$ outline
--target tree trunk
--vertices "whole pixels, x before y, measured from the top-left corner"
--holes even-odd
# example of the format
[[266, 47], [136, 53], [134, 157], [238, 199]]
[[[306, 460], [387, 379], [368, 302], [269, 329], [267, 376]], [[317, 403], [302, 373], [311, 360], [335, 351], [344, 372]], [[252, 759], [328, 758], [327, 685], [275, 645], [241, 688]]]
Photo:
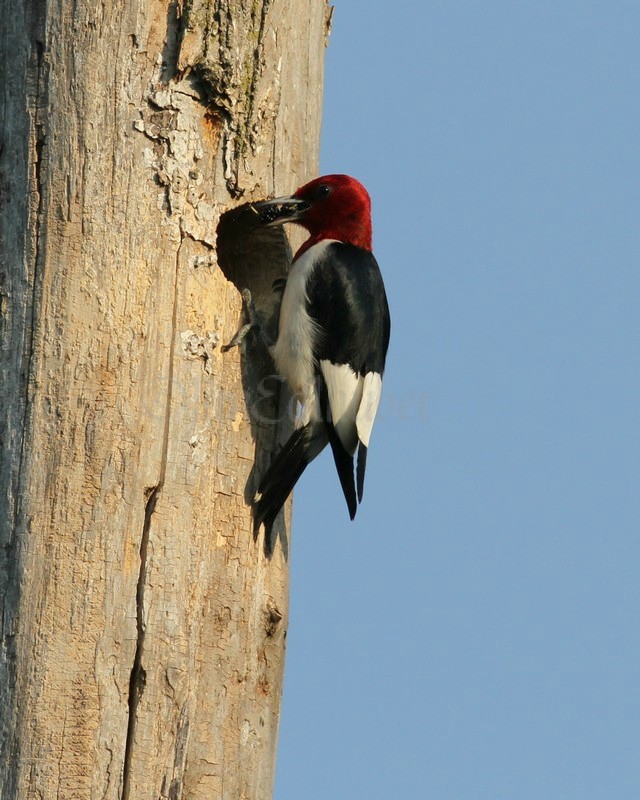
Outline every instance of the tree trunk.
[[246, 201], [289, 191], [317, 173], [324, 43], [327, 32], [326, 0], [143, 0], [106, 2], [29, 0], [4, 4], [0, 21], [0, 193], [1, 470], [0, 499], [0, 795], [4, 800], [96, 798], [142, 800], [161, 798], [271, 798], [288, 607], [288, 526], [277, 527], [272, 559], [253, 541], [249, 497], [274, 448], [290, 429], [290, 403], [258, 343], [223, 354], [220, 348], [241, 322], [240, 286], [248, 285], [265, 317], [274, 316], [271, 282], [285, 271], [289, 250], [284, 234], [259, 232]]

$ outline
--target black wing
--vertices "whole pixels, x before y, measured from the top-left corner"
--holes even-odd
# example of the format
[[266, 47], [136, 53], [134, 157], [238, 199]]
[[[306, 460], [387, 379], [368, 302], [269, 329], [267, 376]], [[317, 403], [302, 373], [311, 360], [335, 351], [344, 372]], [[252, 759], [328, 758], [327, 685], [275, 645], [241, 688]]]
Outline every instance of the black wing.
[[[314, 354], [321, 411], [326, 424], [336, 466], [351, 518], [355, 516], [358, 501], [362, 500], [367, 448], [363, 442], [358, 440], [355, 421], [348, 441], [338, 435], [331, 418], [327, 391], [320, 363], [325, 360], [336, 366], [348, 365], [355, 375], [363, 377], [370, 373], [383, 375], [390, 334], [390, 317], [383, 280], [376, 260], [370, 251], [346, 243], [334, 242], [327, 246], [323, 254], [317, 261], [307, 281], [307, 311], [318, 326], [320, 333], [316, 340]], [[356, 444], [358, 448], [357, 493], [354, 479], [353, 455]]]
[[370, 251], [343, 242], [334, 242], [329, 245], [317, 261], [307, 282], [308, 312], [324, 333], [318, 340], [314, 354], [317, 362], [326, 358], [334, 364], [348, 364], [356, 374], [363, 375], [369, 372], [383, 374], [390, 335], [390, 315], [383, 281], [377, 261]]

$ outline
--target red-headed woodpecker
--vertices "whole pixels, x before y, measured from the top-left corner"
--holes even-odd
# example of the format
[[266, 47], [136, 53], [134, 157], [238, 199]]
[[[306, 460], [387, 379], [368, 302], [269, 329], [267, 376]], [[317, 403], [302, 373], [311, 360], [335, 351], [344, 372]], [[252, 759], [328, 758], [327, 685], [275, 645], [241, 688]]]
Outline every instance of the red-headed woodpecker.
[[[298, 189], [293, 195], [253, 204], [263, 224], [272, 226], [292, 222], [304, 227], [310, 235], [293, 259], [282, 297], [277, 341], [269, 349], [279, 372], [287, 381], [302, 407], [293, 434], [272, 462], [259, 485], [254, 502], [255, 531], [263, 523], [268, 534], [275, 519], [305, 467], [330, 443], [351, 520], [362, 498], [367, 452], [373, 423], [378, 408], [390, 332], [389, 309], [380, 270], [371, 250], [371, 206], [368, 192], [357, 180], [346, 175], [329, 175], [315, 179]], [[357, 467], [354, 481], [354, 458], [357, 452]]]

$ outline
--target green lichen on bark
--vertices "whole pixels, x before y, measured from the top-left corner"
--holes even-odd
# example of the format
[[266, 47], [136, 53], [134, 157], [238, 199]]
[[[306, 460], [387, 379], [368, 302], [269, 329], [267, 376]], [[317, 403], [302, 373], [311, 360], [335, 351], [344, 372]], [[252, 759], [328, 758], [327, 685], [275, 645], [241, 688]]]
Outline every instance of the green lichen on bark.
[[238, 175], [242, 160], [255, 149], [257, 143], [256, 108], [256, 89], [264, 67], [263, 46], [267, 16], [272, 0], [187, 0], [182, 13], [182, 34], [178, 64], [182, 73], [189, 71], [198, 82], [203, 100], [211, 114], [223, 121], [225, 136], [225, 146], [229, 185], [234, 194], [240, 194]]

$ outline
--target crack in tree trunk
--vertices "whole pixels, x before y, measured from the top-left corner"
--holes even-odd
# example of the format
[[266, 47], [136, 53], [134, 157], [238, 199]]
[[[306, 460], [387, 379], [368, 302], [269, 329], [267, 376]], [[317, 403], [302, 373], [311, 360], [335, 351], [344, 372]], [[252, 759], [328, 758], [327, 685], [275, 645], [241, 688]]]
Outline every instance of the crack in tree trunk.
[[147, 577], [148, 550], [152, 518], [157, 506], [158, 500], [165, 482], [169, 441], [176, 341], [177, 337], [178, 282], [181, 251], [185, 236], [181, 236], [181, 240], [176, 252], [174, 290], [169, 358], [163, 441], [158, 483], [146, 490], [144, 521], [140, 544], [140, 565], [136, 591], [136, 628], [137, 632], [136, 647], [129, 682], [127, 731], [125, 743], [122, 779], [122, 791], [121, 800], [129, 800], [131, 787], [131, 768], [134, 751], [138, 707], [146, 686], [146, 671], [143, 665], [144, 647], [146, 632], [144, 618], [144, 596]]
[[146, 681], [146, 672], [142, 664], [145, 634], [144, 617], [144, 590], [147, 573], [147, 560], [149, 535], [151, 520], [162, 484], [149, 488], [145, 506], [145, 515], [140, 547], [140, 568], [136, 591], [136, 618], [137, 636], [135, 653], [129, 681], [128, 716], [124, 756], [121, 800], [129, 800], [131, 784], [131, 767], [135, 738], [138, 705], [143, 694]]
[[[31, 388], [35, 338], [38, 321], [38, 306], [41, 271], [43, 267], [44, 190], [43, 165], [45, 138], [44, 127], [40, 118], [45, 90], [44, 83], [44, 44], [40, 41], [35, 41], [36, 62], [35, 93], [33, 100], [32, 137], [34, 181], [37, 200], [32, 231], [33, 241], [32, 284], [30, 298], [30, 322], [27, 332], [28, 340], [26, 346], [27, 353], [23, 376], [24, 382], [24, 403], [22, 425], [26, 432], [29, 426], [29, 413], [31, 406]], [[23, 440], [16, 477], [16, 484], [14, 492], [14, 527], [18, 527], [20, 520], [20, 502], [25, 450], [28, 440], [26, 435]]]

